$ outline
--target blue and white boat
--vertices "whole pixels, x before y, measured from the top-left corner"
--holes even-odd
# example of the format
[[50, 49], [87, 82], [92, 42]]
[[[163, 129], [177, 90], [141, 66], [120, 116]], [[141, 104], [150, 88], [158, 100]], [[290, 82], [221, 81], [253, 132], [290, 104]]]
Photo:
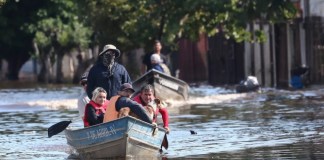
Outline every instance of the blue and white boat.
[[126, 159], [126, 157], [141, 156], [157, 156], [161, 147], [162, 142], [165, 137], [166, 131], [163, 129], [129, 116], [127, 116], [122, 118], [109, 122], [81, 129], [73, 130], [69, 129], [65, 129], [65, 133], [68, 144], [74, 148], [78, 152], [81, 159], [98, 159], [117, 158]]

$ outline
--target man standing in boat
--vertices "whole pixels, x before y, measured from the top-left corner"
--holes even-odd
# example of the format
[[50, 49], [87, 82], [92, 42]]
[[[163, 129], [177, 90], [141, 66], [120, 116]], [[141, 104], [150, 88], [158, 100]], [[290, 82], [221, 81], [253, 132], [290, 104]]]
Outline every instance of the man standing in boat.
[[120, 56], [120, 51], [113, 45], [109, 44], [104, 46], [103, 50], [99, 55], [98, 59], [96, 63], [90, 70], [88, 75], [87, 86], [87, 93], [90, 99], [92, 98], [92, 92], [95, 88], [100, 87], [104, 88], [106, 90], [107, 94], [107, 99], [109, 100], [112, 96], [117, 95], [117, 93], [119, 89], [122, 85], [124, 83], [131, 83], [131, 79], [127, 71], [124, 66], [116, 62], [114, 60]]
[[154, 51], [146, 54], [144, 55], [142, 63], [141, 72], [143, 74], [148, 71], [152, 69], [151, 58], [151, 57], [153, 54], [157, 54], [160, 55], [161, 61], [161, 63], [167, 64], [168, 63], [167, 58], [164, 54], [161, 53], [162, 47], [162, 45], [160, 41], [159, 40], [155, 40], [154, 45]]
[[168, 121], [169, 121], [169, 117], [168, 112], [166, 108], [166, 104], [165, 104], [161, 101], [160, 100], [155, 98], [154, 93], [154, 89], [152, 85], [148, 84], [141, 88], [141, 89], [140, 93], [136, 95], [133, 99], [133, 100], [146, 107], [151, 106], [153, 109], [154, 116], [153, 117], [153, 122], [156, 122], [158, 113], [162, 114], [163, 126], [167, 131], [167, 133], [169, 132]]

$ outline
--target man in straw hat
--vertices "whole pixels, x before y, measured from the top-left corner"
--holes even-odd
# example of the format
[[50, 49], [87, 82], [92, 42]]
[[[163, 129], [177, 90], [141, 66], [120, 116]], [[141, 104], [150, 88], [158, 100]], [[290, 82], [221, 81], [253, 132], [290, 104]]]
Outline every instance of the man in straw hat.
[[92, 92], [95, 88], [100, 87], [104, 88], [107, 92], [107, 99], [109, 100], [112, 96], [117, 95], [117, 92], [122, 85], [122, 84], [127, 83], [131, 83], [131, 79], [127, 71], [124, 66], [116, 62], [114, 60], [120, 56], [120, 52], [115, 46], [111, 44], [106, 44], [108, 45], [105, 45], [102, 52], [100, 52], [97, 61], [91, 69], [90, 69], [87, 80], [87, 93], [90, 99], [92, 98]]

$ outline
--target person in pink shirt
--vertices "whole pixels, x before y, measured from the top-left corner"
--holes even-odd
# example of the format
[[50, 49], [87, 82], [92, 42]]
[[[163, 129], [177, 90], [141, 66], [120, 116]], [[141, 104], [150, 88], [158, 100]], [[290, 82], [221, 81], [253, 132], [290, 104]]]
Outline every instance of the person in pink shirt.
[[[168, 112], [165, 105], [163, 103], [159, 103], [161, 101], [155, 98], [154, 93], [154, 89], [152, 85], [148, 84], [141, 88], [141, 91], [132, 99], [135, 101], [146, 107], [150, 105], [153, 109], [154, 111], [153, 122], [156, 122], [158, 113], [162, 114], [163, 126], [167, 131], [167, 133], [169, 133], [169, 129], [168, 125], [169, 117]], [[152, 106], [153, 103], [157, 105], [156, 106]], [[159, 102], [157, 103], [155, 102]]]

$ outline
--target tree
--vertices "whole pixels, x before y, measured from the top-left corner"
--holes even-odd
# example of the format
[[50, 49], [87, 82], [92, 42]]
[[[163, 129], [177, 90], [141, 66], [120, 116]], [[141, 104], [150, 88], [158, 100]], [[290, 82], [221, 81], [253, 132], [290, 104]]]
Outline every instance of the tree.
[[202, 32], [211, 36], [218, 33], [220, 28], [228, 38], [233, 38], [237, 41], [251, 41], [254, 33], [259, 41], [264, 41], [264, 36], [260, 30], [250, 32], [246, 30], [246, 24], [259, 21], [265, 21], [271, 23], [282, 22], [292, 18], [296, 15], [296, 10], [292, 3], [288, 0], [267, 0], [263, 1], [257, 0], [205, 0], [201, 1], [193, 0], [120, 0], [117, 1], [109, 0], [98, 1], [84, 0], [89, 19], [93, 22], [93, 28], [100, 33], [101, 41], [103, 39], [122, 44], [127, 49], [145, 45], [155, 39], [159, 39], [168, 45], [175, 45], [179, 38], [189, 38], [193, 40], [197, 39]]
[[[82, 3], [87, 21], [91, 24], [93, 29], [98, 35], [99, 44], [102, 46], [107, 42], [115, 44], [123, 51], [129, 51], [133, 49], [143, 47], [146, 51], [151, 49], [153, 40], [157, 39], [161, 40], [165, 47], [170, 49], [172, 53], [176, 53], [178, 43], [179, 39], [184, 38], [189, 39], [193, 41], [197, 40], [200, 35], [205, 34], [209, 36], [213, 36], [220, 32], [227, 38], [232, 38], [238, 42], [247, 41], [253, 41], [262, 42], [266, 40], [265, 35], [262, 30], [247, 30], [247, 24], [260, 23], [258, 22], [267, 23], [285, 22], [295, 16], [296, 10], [293, 4], [288, 0], [263, 0], [265, 1], [257, 0], [129, 0], [103, 0], [99, 1], [83, 0]], [[129, 67], [131, 72], [134, 72], [133, 67]]]
[[[39, 57], [42, 63], [41, 67], [41, 72], [38, 78], [39, 81], [47, 83], [53, 81], [57, 83], [63, 83], [62, 61], [65, 54], [69, 54], [72, 50], [82, 48], [87, 48], [89, 43], [91, 32], [88, 27], [84, 26], [78, 16], [78, 6], [72, 1], [49, 0], [47, 6], [39, 10], [38, 15], [39, 20], [37, 23], [31, 24], [27, 26], [30, 32], [35, 33], [35, 41], [39, 49]], [[56, 63], [56, 76], [55, 81], [52, 77], [51, 72], [51, 65], [52, 67], [55, 61]]]
[[0, 8], [5, 4], [6, 0], [0, 0]]
[[[46, 1], [40, 0], [8, 0], [3, 3], [0, 1], [1, 6], [0, 11], [0, 32], [2, 36], [0, 38], [0, 58], [8, 60], [9, 68], [8, 78], [11, 80], [18, 80], [18, 73], [22, 65], [32, 56], [40, 59], [41, 65], [41, 71], [38, 77], [40, 82], [55, 82], [60, 83], [63, 81], [62, 77], [62, 59], [65, 54], [69, 54], [74, 49], [88, 48], [91, 31], [83, 23], [81, 18], [79, 18], [79, 6], [71, 0], [64, 1], [56, 0], [50, 0]], [[58, 64], [56, 70], [57, 71], [55, 81], [52, 72], [52, 67], [55, 62]]]
[[[29, 59], [30, 55], [37, 56], [41, 59], [41, 62], [50, 64], [42, 64], [42, 67], [51, 67], [54, 62], [60, 63], [63, 55], [68, 54], [71, 50], [86, 47], [90, 42], [90, 47], [101, 46], [107, 43], [112, 43], [118, 46], [121, 50], [126, 51], [142, 47], [146, 49], [151, 48], [153, 39], [158, 39], [171, 48], [176, 49], [179, 38], [188, 38], [194, 40], [198, 38], [200, 34], [206, 34], [212, 36], [222, 30], [228, 38], [232, 38], [239, 42], [255, 40], [261, 42], [265, 40], [264, 35], [260, 30], [246, 31], [246, 24], [257, 22], [268, 23], [285, 22], [295, 16], [296, 10], [293, 5], [289, 0], [266, 0], [262, 1], [258, 0], [183, 0], [104, 0], [97, 1], [89, 0], [72, 1], [50, 0], [45, 1], [41, 0], [7, 0], [0, 9], [0, 32], [2, 36], [0, 38], [0, 57], [9, 61], [9, 79], [18, 79], [18, 72], [23, 63]], [[42, 72], [39, 76], [39, 81], [51, 81], [51, 77]], [[56, 82], [62, 82], [60, 65], [57, 65], [57, 74]], [[38, 46], [39, 54], [34, 50], [32, 46]], [[94, 38], [89, 42], [90, 35]], [[51, 68], [45, 68], [44, 73]], [[91, 30], [86, 26], [91, 26]]]
[[32, 43], [33, 35], [22, 28], [26, 22], [31, 23], [35, 20], [34, 19], [35, 9], [43, 5], [42, 1], [36, 1], [38, 0], [28, 2], [23, 0], [19, 1], [11, 0], [7, 0], [0, 9], [0, 53], [0, 59], [5, 59], [8, 63], [8, 69], [7, 78], [10, 80], [18, 80], [18, 73], [22, 65], [30, 58], [30, 54], [33, 52]]

